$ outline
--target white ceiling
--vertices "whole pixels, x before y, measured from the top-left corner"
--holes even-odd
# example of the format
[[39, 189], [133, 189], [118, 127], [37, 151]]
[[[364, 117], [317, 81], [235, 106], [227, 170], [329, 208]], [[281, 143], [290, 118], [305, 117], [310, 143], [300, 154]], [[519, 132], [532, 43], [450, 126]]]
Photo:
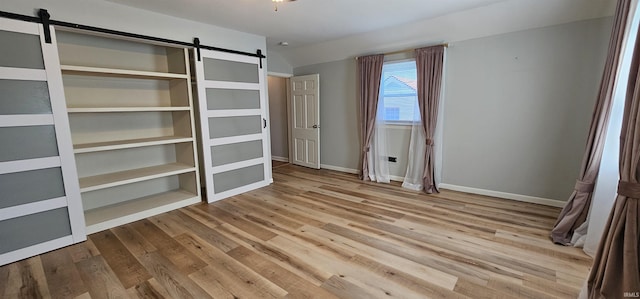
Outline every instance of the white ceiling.
[[332, 0], [300, 0], [279, 5], [278, 11], [274, 11], [274, 4], [269, 0], [106, 0], [108, 1], [182, 18], [210, 24], [267, 37], [267, 45], [271, 47], [281, 41], [287, 41], [292, 48], [340, 38], [431, 18], [506, 0]]

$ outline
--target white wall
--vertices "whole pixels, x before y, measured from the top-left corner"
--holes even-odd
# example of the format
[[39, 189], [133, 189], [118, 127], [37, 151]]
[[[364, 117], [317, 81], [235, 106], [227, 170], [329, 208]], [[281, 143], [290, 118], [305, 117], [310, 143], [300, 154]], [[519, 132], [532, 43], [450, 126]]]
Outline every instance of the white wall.
[[[590, 119], [603, 66], [611, 23], [610, 17], [494, 36], [455, 43], [448, 49], [444, 106], [444, 141], [443, 183], [522, 195], [560, 200], [566, 200], [575, 182], [583, 152]], [[319, 73], [321, 93], [321, 163], [343, 168], [357, 169], [360, 152], [356, 84], [356, 61], [351, 59], [294, 68], [294, 75]], [[395, 141], [390, 143], [392, 153], [398, 153], [398, 161], [406, 161], [406, 143]], [[400, 140], [409, 140], [397, 132], [389, 134]], [[392, 174], [403, 176], [404, 170]]]
[[53, 1], [39, 0], [3, 0], [0, 10], [27, 15], [35, 16], [38, 8], [48, 9], [52, 19], [134, 33], [154, 36], [188, 42], [192, 42], [194, 37], [199, 37], [202, 44], [219, 47], [255, 53], [258, 48], [266, 53], [266, 41], [264, 37], [173, 17], [100, 0], [57, 0]]
[[271, 143], [271, 152], [272, 156], [280, 158], [288, 158], [289, 154], [288, 145], [288, 125], [287, 118], [286, 79], [280, 77], [268, 76], [268, 86], [270, 127]]

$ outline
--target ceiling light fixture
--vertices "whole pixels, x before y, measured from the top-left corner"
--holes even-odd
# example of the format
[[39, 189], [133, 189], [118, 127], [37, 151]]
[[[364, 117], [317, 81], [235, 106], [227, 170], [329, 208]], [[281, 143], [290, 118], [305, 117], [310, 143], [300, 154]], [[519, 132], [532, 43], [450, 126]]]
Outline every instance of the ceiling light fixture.
[[278, 11], [278, 5], [279, 3], [290, 2], [297, 1], [295, 0], [272, 0], [272, 3], [273, 1], [275, 7], [275, 11]]

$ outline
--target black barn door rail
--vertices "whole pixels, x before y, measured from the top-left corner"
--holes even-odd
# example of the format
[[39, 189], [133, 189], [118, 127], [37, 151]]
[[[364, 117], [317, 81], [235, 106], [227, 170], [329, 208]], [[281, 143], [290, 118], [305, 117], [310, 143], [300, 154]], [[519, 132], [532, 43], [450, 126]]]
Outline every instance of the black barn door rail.
[[[262, 59], [265, 58], [260, 48], [254, 53], [240, 51], [229, 49], [210, 46], [200, 44], [198, 38], [194, 38], [194, 43], [185, 42], [138, 34], [102, 28], [49, 19], [50, 15], [46, 9], [40, 9], [38, 12], [39, 17], [23, 15], [2, 11], [0, 11], [0, 17], [44, 24], [45, 32], [45, 42], [50, 43], [51, 39], [48, 25], [51, 25], [76, 29], [107, 34], [152, 41], [162, 43], [173, 44], [189, 48], [196, 48], [198, 51], [198, 55], [200, 49], [204, 49], [222, 52], [242, 55], [260, 58], [260, 68], [262, 68]], [[201, 60], [199, 56], [197, 60]]]

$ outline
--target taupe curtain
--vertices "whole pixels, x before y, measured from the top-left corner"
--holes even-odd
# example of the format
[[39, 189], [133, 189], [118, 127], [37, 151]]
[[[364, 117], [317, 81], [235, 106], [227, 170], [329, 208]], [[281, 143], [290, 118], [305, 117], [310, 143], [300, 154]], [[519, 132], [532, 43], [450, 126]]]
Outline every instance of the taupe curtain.
[[444, 58], [444, 45], [440, 45], [430, 47], [415, 49], [417, 71], [418, 101], [422, 124], [425, 132], [426, 140], [426, 147], [424, 164], [423, 185], [424, 190], [428, 193], [439, 192], [435, 182], [435, 172], [434, 165], [435, 161], [434, 152], [434, 137], [438, 114], [438, 109], [441, 92]]
[[640, 293], [640, 192], [640, 91], [640, 39], [636, 39], [633, 58], [631, 66], [624, 111], [622, 127], [620, 138], [620, 180], [618, 186], [618, 194], [600, 243], [588, 281], [588, 292], [589, 298], [619, 298], [635, 296]]
[[369, 178], [369, 172], [368, 165], [370, 144], [373, 136], [375, 125], [381, 79], [384, 60], [384, 54], [361, 57], [358, 58], [358, 72], [360, 107], [361, 126], [362, 140], [361, 138], [362, 152], [360, 160], [362, 169], [361, 174], [361, 179], [366, 180]]
[[557, 244], [570, 245], [574, 231], [587, 220], [587, 216], [591, 203], [595, 182], [597, 178], [604, 148], [605, 138], [611, 110], [613, 94], [627, 21], [631, 0], [620, 0], [617, 5], [612, 32], [609, 44], [608, 53], [597, 99], [593, 113], [588, 138], [580, 172], [573, 191], [557, 220], [551, 234], [552, 240]]

